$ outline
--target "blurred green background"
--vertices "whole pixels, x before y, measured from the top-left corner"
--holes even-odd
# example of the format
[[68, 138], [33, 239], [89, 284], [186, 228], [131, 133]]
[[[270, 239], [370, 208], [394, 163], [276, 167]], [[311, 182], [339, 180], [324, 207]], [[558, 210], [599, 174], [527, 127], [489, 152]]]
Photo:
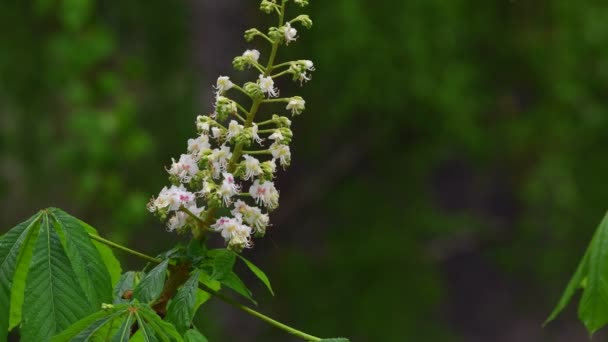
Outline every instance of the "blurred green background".
[[[280, 59], [301, 58], [314, 60], [317, 70], [307, 87], [280, 84], [283, 93], [303, 95], [307, 102], [307, 112], [294, 120], [293, 167], [280, 175], [281, 206], [273, 215], [273, 230], [246, 254], [268, 272], [278, 296], [268, 297], [261, 286], [252, 285], [262, 311], [319, 336], [345, 335], [357, 341], [584, 341], [588, 338], [572, 307], [556, 322], [541, 328], [608, 205], [604, 179], [608, 174], [608, 159], [603, 156], [608, 140], [608, 4], [604, 1], [539, 0], [535, 1], [411, 0], [406, 1], [312, 0], [308, 11], [316, 25], [281, 53]], [[258, 1], [230, 0], [130, 1], [70, 0], [3, 0], [0, 15], [0, 206], [1, 233], [44, 206], [58, 206], [95, 225], [103, 235], [155, 255], [175, 239], [144, 209], [148, 199], [167, 183], [163, 167], [186, 149], [186, 140], [195, 134], [194, 117], [210, 110], [213, 80], [219, 75], [232, 75], [231, 58], [252, 46], [244, 44], [241, 31], [256, 25], [267, 27], [271, 20], [257, 10]], [[288, 336], [214, 300], [199, 313], [200, 324], [211, 341], [292, 341]], [[142, 267], [141, 262], [121, 256], [129, 268]]]

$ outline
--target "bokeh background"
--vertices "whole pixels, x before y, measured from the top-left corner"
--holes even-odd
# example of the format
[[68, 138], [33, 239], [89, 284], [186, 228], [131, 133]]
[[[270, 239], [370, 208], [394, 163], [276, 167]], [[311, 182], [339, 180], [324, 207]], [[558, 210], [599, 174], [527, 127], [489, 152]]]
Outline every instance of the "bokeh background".
[[[572, 307], [556, 322], [541, 328], [608, 206], [608, 159], [603, 154], [608, 143], [608, 10], [606, 1], [536, 0], [407, 0], [312, 0], [308, 11], [316, 25], [281, 53], [280, 59], [303, 58], [314, 60], [317, 70], [307, 87], [281, 87], [285, 93], [300, 93], [307, 101], [307, 112], [294, 120], [293, 166], [278, 179], [282, 200], [269, 235], [246, 254], [268, 272], [278, 296], [267, 295], [261, 286], [251, 285], [263, 312], [321, 336], [347, 335], [354, 341], [585, 341], [589, 340]], [[195, 135], [194, 117], [209, 111], [215, 77], [232, 74], [231, 58], [250, 47], [241, 39], [243, 30], [272, 23], [257, 9], [258, 1], [233, 0], [125, 1], [77, 0], [3, 0], [0, 20], [0, 233], [45, 206], [58, 206], [95, 225], [103, 235], [155, 255], [175, 239], [144, 209], [148, 199], [167, 183], [163, 166], [186, 149], [186, 139]], [[199, 313], [199, 323], [212, 341], [292, 341], [290, 337], [214, 300]], [[140, 268], [142, 263], [120, 254], [128, 268]]]

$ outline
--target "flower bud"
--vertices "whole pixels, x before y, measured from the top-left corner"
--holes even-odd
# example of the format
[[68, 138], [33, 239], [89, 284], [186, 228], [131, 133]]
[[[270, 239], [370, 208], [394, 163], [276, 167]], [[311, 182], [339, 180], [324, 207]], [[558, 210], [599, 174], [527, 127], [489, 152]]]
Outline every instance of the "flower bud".
[[272, 27], [269, 29], [269, 33], [268, 35], [273, 42], [274, 43], [280, 43], [284, 42], [285, 38], [284, 30], [280, 29], [276, 27]]
[[260, 10], [268, 14], [272, 13], [274, 10], [278, 8], [278, 5], [274, 2], [276, 1], [263, 0], [260, 5]]
[[294, 0], [294, 2], [298, 5], [302, 7], [304, 7], [308, 5], [309, 5], [309, 0]]
[[291, 125], [291, 120], [290, 120], [286, 117], [280, 116], [275, 114], [272, 116], [272, 120], [277, 126], [282, 127], [290, 127]]
[[219, 121], [223, 121], [229, 116], [235, 114], [237, 111], [237, 107], [235, 102], [223, 96], [218, 96], [216, 102], [216, 114]]
[[302, 26], [303, 26], [308, 29], [309, 29], [312, 27], [313, 23], [309, 16], [307, 15], [300, 15], [290, 21], [293, 22], [300, 22]]
[[264, 98], [264, 94], [258, 83], [248, 82], [243, 86], [245, 91], [251, 98], [256, 99], [260, 99]]
[[269, 181], [273, 179], [276, 172], [276, 163], [274, 159], [271, 159], [260, 164], [260, 166], [262, 170], [262, 179], [265, 180]]
[[244, 37], [247, 42], [251, 42], [254, 38], [256, 36], [261, 34], [261, 33], [258, 29], [254, 28], [245, 30]]

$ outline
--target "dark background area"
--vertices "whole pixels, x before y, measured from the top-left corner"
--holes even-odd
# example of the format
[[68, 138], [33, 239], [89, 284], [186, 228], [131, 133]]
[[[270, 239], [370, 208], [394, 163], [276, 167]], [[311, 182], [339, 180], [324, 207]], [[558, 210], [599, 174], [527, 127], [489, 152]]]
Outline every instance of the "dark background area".
[[[270, 297], [254, 279], [248, 278], [262, 311], [318, 336], [345, 335], [355, 341], [588, 341], [574, 307], [546, 328], [540, 327], [560, 295], [608, 205], [608, 160], [603, 154], [608, 143], [608, 4], [604, 1], [539, 0], [535, 1], [425, 0], [392, 1], [344, 0], [312, 0], [307, 10], [316, 24], [280, 54], [279, 59], [313, 59], [317, 70], [305, 88], [281, 86], [284, 93], [304, 96], [308, 110], [294, 121], [293, 164], [277, 181], [282, 205], [272, 216], [273, 228], [245, 254], [268, 272], [278, 296]], [[242, 31], [255, 25], [263, 29], [273, 22], [257, 9], [258, 1], [230, 0], [210, 1], [3, 0], [0, 15], [0, 207], [0, 233], [44, 207], [57, 205], [97, 227], [102, 235], [153, 255], [179, 241], [145, 210], [146, 201], [167, 183], [164, 166], [186, 149], [186, 140], [195, 134], [194, 118], [211, 110], [212, 85], [218, 75], [235, 75], [230, 61], [249, 47], [242, 39]], [[211, 341], [292, 341], [288, 335], [213, 300], [199, 314], [200, 325]], [[119, 254], [128, 268], [140, 268], [142, 263]]]

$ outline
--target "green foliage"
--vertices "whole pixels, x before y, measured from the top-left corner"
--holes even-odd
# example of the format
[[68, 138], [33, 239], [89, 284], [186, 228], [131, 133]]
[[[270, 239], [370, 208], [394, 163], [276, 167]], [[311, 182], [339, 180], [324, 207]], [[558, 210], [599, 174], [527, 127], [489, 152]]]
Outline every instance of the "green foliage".
[[186, 332], [184, 336], [184, 341], [187, 342], [207, 342], [208, 340], [199, 331], [195, 329], [191, 329]]
[[[149, 307], [143, 304], [135, 303], [118, 305], [113, 308], [94, 313], [77, 322], [53, 338], [52, 342], [83, 341], [89, 341], [99, 339], [106, 341], [111, 339], [113, 341], [135, 341], [139, 340], [148, 341], [184, 341], [173, 325], [164, 321]], [[131, 339], [132, 327], [136, 321], [138, 325], [138, 331]]]
[[44, 341], [49, 339], [57, 333], [65, 329], [79, 319], [96, 310], [92, 303], [87, 301], [85, 291], [77, 281], [77, 273], [83, 270], [71, 267], [71, 262], [61, 243], [58, 232], [54, 228], [51, 216], [45, 213], [41, 215], [40, 230], [34, 249], [32, 260], [28, 269], [19, 271], [28, 273], [26, 283], [25, 298], [23, 306], [21, 334], [22, 338], [27, 341]]
[[253, 303], [257, 305], [257, 302], [252, 297], [252, 293], [237, 275], [233, 271], [237, 256], [234, 252], [228, 249], [216, 249], [207, 251], [207, 255], [211, 260], [206, 264], [210, 263], [212, 268], [211, 279], [219, 281], [220, 283], [233, 290]]
[[[0, 255], [2, 262], [2, 279], [0, 279], [0, 311], [4, 312], [0, 329], [0, 337], [6, 336], [7, 331], [21, 324], [21, 336], [26, 340], [47, 340], [55, 334], [62, 331], [76, 321], [97, 310], [102, 303], [111, 302], [112, 296], [112, 288], [111, 277], [99, 252], [88, 236], [87, 230], [80, 221], [58, 209], [51, 208], [40, 212], [25, 222], [12, 229], [0, 238]], [[114, 257], [106, 252], [106, 260]]]
[[[17, 264], [17, 260], [22, 246], [27, 238], [33, 230], [35, 230], [34, 226], [39, 225], [40, 216], [36, 216], [22, 223], [11, 230], [0, 238], [0, 340], [6, 340], [9, 327], [9, 313], [11, 301], [11, 291], [12, 279], [14, 278]], [[25, 291], [24, 287], [20, 283], [19, 288]], [[23, 298], [22, 293], [19, 297]], [[27, 246], [30, 244], [24, 244]]]
[[257, 305], [257, 303], [252, 297], [252, 293], [238, 276], [235, 272], [230, 272], [223, 277], [220, 281], [222, 284], [233, 290], [242, 296], [246, 298], [254, 304]]
[[[122, 273], [122, 268], [120, 263], [112, 251], [108, 246], [101, 243], [97, 241], [92, 241], [94, 245], [97, 249], [105, 265], [105, 267], [110, 274], [110, 278], [113, 285], [118, 283]], [[81, 221], [79, 221], [81, 225], [85, 228], [88, 233], [96, 236], [100, 236], [99, 235], [96, 229], [89, 225]]]
[[118, 330], [114, 336], [112, 340], [112, 342], [127, 342], [131, 336], [131, 328], [135, 321], [135, 316], [132, 312], [128, 312], [130, 313], [125, 317], [124, 317], [122, 322]]
[[163, 288], [166, 277], [169, 259], [166, 259], [147, 273], [135, 288], [133, 293], [133, 297], [144, 303], [150, 303], [157, 299], [161, 293]]
[[[92, 243], [88, 235], [88, 230], [84, 227], [80, 221], [62, 211], [54, 209], [49, 210], [56, 219], [56, 228], [63, 234], [65, 241], [65, 249], [76, 276], [89, 302], [93, 308], [100, 308], [101, 304], [110, 302], [112, 285], [111, 278], [106, 263], [99, 253], [99, 249]], [[120, 268], [111, 270], [120, 272]]]
[[272, 289], [269, 278], [267, 276], [261, 269], [251, 262], [242, 256], [240, 254], [239, 257], [246, 265], [264, 284], [273, 296], [274, 296], [274, 292]]
[[209, 250], [207, 254], [211, 259], [212, 263], [213, 271], [211, 275], [212, 279], [220, 280], [224, 278], [227, 274], [231, 272], [234, 266], [236, 259], [236, 254], [230, 250], [226, 249], [216, 249], [214, 250]]
[[114, 304], [125, 303], [130, 302], [130, 299], [123, 298], [126, 291], [133, 291], [139, 282], [144, 273], [139, 272], [129, 271], [120, 276], [119, 280], [114, 289]]
[[128, 306], [125, 304], [117, 306], [110, 310], [104, 310], [93, 313], [83, 318], [52, 338], [51, 342], [66, 342], [74, 340], [74, 339], [91, 338], [98, 332], [99, 332], [104, 325], [129, 311], [128, 310]]
[[195, 313], [197, 301], [196, 298], [201, 271], [195, 271], [187, 281], [178, 291], [169, 304], [167, 313], [166, 320], [174, 325], [180, 333], [184, 333], [190, 326]]
[[598, 228], [586, 252], [575, 273], [568, 284], [556, 307], [547, 320], [547, 323], [556, 318], [559, 313], [565, 308], [579, 287], [583, 287], [583, 294], [579, 304], [579, 317], [586, 327], [588, 331], [592, 334], [604, 326], [608, 323], [608, 261], [606, 257], [608, 252], [608, 213], [603, 219]]

